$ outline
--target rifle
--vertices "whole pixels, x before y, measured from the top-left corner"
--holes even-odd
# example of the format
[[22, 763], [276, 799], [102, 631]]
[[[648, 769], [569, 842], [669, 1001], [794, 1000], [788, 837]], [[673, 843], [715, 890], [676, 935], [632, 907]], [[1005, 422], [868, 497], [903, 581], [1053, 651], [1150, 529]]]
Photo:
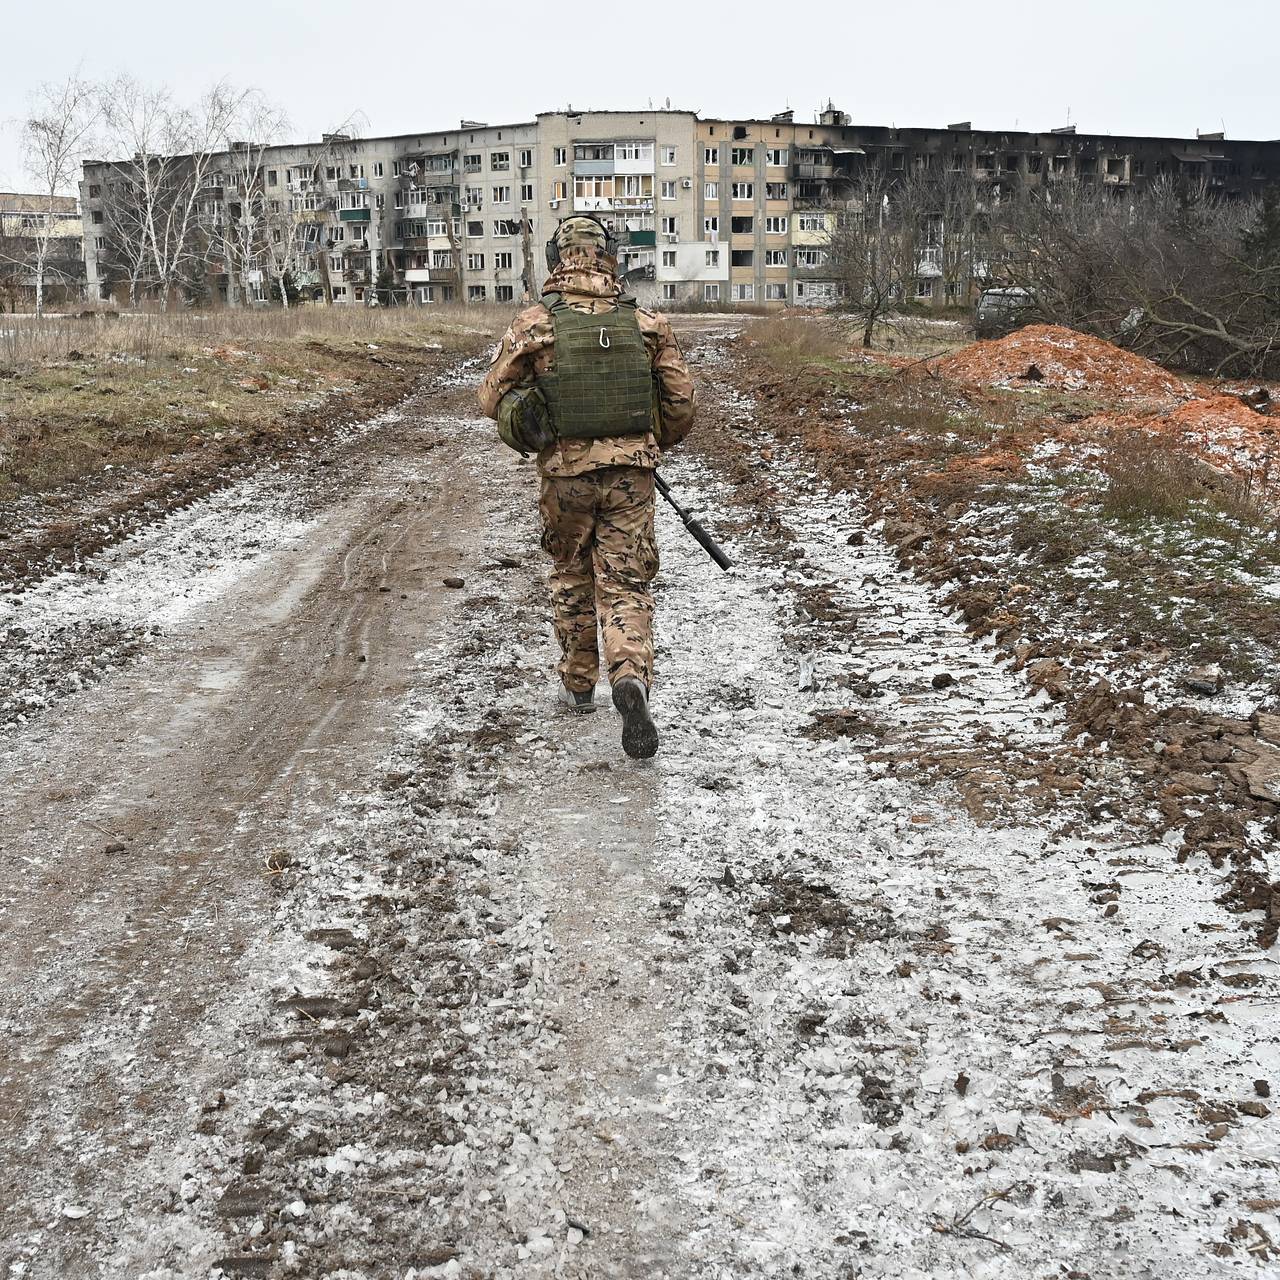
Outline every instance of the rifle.
[[681, 507], [673, 497], [665, 480], [655, 471], [655, 482], [658, 490], [680, 518], [685, 527], [716, 564], [723, 570], [728, 570], [732, 563], [716, 542], [689, 510]]

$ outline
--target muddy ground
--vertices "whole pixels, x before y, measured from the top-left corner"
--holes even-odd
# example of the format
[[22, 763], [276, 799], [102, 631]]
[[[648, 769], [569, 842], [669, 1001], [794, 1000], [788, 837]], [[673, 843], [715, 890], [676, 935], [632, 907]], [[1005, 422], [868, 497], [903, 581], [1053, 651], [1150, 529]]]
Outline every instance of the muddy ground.
[[877, 505], [760, 398], [735, 328], [709, 318], [682, 327], [704, 401], [704, 429], [667, 475], [720, 533], [737, 566], [723, 575], [663, 512], [657, 760], [645, 766], [622, 757], [612, 711], [577, 719], [555, 708], [531, 466], [501, 451], [471, 407], [477, 365], [459, 361], [394, 410], [315, 442], [306, 459], [253, 470], [0, 601], [6, 727], [0, 742], [0, 908], [8, 979], [0, 991], [0, 1274], [15, 1277], [742, 1277], [1172, 1277], [1275, 1273], [1280, 1266], [1280, 1193], [1271, 1092], [1280, 1082], [1276, 962], [1257, 942], [1267, 911], [1228, 900], [1240, 868], [1186, 844], [1185, 832], [1134, 755], [1080, 729], [1072, 700], [1009, 659], [978, 613], [952, 609], [940, 561], [914, 565]]

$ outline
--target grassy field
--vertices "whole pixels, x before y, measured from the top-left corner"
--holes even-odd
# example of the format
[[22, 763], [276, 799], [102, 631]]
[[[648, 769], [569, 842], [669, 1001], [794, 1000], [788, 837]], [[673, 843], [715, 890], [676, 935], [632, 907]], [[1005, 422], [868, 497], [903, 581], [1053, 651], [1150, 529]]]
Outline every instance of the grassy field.
[[148, 464], [218, 442], [253, 441], [295, 425], [301, 417], [371, 410], [407, 392], [419, 376], [443, 354], [479, 351], [500, 333], [510, 318], [510, 307], [448, 306], [395, 310], [336, 307], [189, 313], [146, 312], [79, 319], [0, 316], [0, 502], [22, 493], [42, 493], [111, 468]]

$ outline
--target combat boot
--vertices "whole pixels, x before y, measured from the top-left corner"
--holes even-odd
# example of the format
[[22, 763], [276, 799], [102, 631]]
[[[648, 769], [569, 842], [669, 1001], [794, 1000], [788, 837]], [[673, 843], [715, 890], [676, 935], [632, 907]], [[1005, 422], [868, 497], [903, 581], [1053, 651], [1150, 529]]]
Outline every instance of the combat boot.
[[559, 701], [573, 711], [580, 714], [593, 712], [597, 709], [594, 700], [594, 690], [578, 691], [571, 690], [562, 684], [560, 688]]
[[650, 759], [658, 749], [658, 732], [649, 712], [647, 688], [637, 677], [623, 677], [614, 683], [612, 689], [612, 701], [623, 718], [622, 745], [625, 753], [633, 759]]

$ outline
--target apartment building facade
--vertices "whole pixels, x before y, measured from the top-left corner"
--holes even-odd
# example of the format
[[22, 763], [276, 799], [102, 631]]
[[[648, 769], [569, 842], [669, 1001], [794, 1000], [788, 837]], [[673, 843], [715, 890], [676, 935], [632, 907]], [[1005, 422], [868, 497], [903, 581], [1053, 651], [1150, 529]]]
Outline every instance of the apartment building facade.
[[34, 300], [36, 285], [34, 268], [37, 256], [37, 238], [47, 226], [50, 232], [45, 269], [45, 296], [58, 302], [78, 298], [83, 288], [84, 266], [80, 210], [75, 197], [54, 197], [51, 208], [48, 196], [23, 193], [0, 193], [0, 308], [27, 306]]
[[[739, 307], [822, 305], [833, 300], [838, 285], [824, 273], [824, 243], [837, 212], [870, 172], [893, 179], [928, 170], [961, 176], [988, 200], [1010, 198], [1020, 190], [1066, 181], [1097, 185], [1120, 196], [1166, 177], [1201, 182], [1227, 199], [1253, 195], [1280, 178], [1280, 142], [1232, 142], [1215, 133], [1188, 139], [972, 130], [968, 122], [932, 130], [857, 125], [831, 106], [812, 123], [796, 123], [791, 112], [760, 120], [707, 119], [683, 110], [547, 112], [528, 122], [496, 126], [465, 121], [455, 130], [366, 139], [329, 136], [320, 142], [259, 149], [249, 166], [242, 151], [214, 158], [203, 180], [200, 216], [212, 244], [223, 238], [252, 198], [274, 237], [290, 246], [291, 277], [304, 295], [357, 305], [378, 296], [411, 306], [454, 301], [513, 303], [537, 294], [546, 272], [542, 247], [559, 220], [573, 212], [593, 212], [615, 227], [627, 286], [646, 304]], [[86, 275], [91, 296], [107, 296], [121, 284], [104, 226], [103, 197], [113, 166], [86, 164], [82, 191]], [[249, 272], [220, 267], [215, 253], [209, 271], [216, 298], [267, 297], [271, 271], [266, 263]], [[962, 301], [980, 280], [947, 278], [927, 249], [915, 298], [936, 304]]]

